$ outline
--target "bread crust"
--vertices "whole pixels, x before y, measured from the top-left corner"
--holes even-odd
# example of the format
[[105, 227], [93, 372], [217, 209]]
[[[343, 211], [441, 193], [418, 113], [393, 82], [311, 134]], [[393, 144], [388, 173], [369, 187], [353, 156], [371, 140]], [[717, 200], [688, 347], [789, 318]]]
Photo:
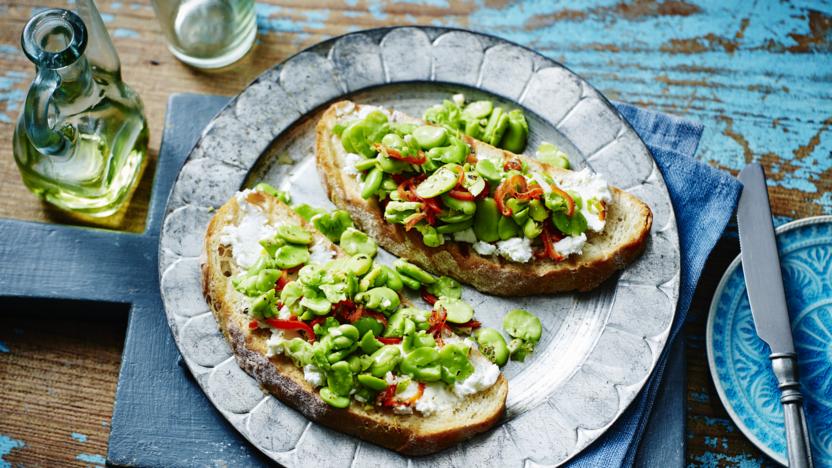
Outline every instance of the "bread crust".
[[[423, 244], [420, 234], [414, 230], [406, 231], [402, 225], [387, 223], [375, 197], [365, 201], [360, 195], [360, 186], [356, 178], [349, 173], [340, 140], [332, 131], [339, 110], [362, 107], [347, 100], [332, 104], [323, 115], [316, 128], [316, 164], [329, 199], [338, 207], [347, 210], [359, 228], [377, 240], [380, 245], [394, 255], [408, 260], [436, 274], [451, 276], [484, 292], [502, 296], [521, 296], [571, 291], [589, 291], [598, 286], [615, 273], [633, 262], [644, 251], [652, 224], [652, 210], [638, 198], [615, 187], [611, 187], [612, 200], [607, 209], [607, 222], [602, 233], [589, 233], [583, 254], [558, 262], [547, 259], [536, 259], [529, 263], [519, 263], [507, 261], [497, 256], [481, 256], [466, 244], [449, 241], [438, 247], [428, 247]], [[473, 139], [466, 139], [476, 153], [495, 153], [504, 159], [520, 157], [537, 170], [554, 175], [566, 171], [542, 162], [514, 154]], [[396, 112], [397, 117], [412, 121], [416, 120]]]
[[[352, 401], [350, 408], [337, 409], [326, 404], [292, 361], [281, 355], [266, 357], [266, 342], [271, 333], [264, 329], [251, 330], [248, 326], [250, 318], [244, 311], [243, 296], [235, 291], [231, 285], [230, 278], [239, 272], [235, 264], [229, 260], [230, 248], [222, 246], [219, 240], [223, 227], [238, 222], [241, 214], [236, 198], [232, 198], [216, 212], [208, 227], [204, 243], [206, 255], [202, 267], [203, 293], [226, 339], [230, 344], [240, 367], [255, 379], [265, 390], [317, 423], [410, 456], [423, 455], [434, 453], [487, 430], [499, 422], [504, 413], [508, 384], [502, 373], [492, 387], [465, 400], [450, 414], [414, 415], [399, 415], [376, 409], [365, 410], [362, 404]], [[260, 206], [272, 222], [291, 220], [295, 224], [308, 225], [289, 208], [273, 197], [257, 192], [250, 192], [245, 200], [250, 204]], [[315, 231], [316, 240], [328, 240]]]

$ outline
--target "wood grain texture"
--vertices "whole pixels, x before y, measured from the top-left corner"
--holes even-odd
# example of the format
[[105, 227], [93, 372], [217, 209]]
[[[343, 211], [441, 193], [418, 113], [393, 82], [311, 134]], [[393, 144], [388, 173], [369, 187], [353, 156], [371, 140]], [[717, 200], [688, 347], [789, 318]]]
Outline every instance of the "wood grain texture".
[[0, 446], [0, 466], [85, 466], [102, 464], [105, 456], [127, 314], [124, 305], [99, 303], [31, 300], [23, 301], [3, 300], [0, 318]]
[[[661, 3], [642, 0], [623, 2], [595, 0], [576, 4], [537, 1], [511, 3], [503, 0], [413, 0], [405, 2], [310, 0], [257, 2], [259, 38], [253, 51], [229, 69], [209, 73], [195, 70], [176, 61], [167, 51], [148, 1], [98, 2], [122, 60], [124, 79], [143, 97], [151, 130], [151, 158], [157, 156], [167, 95], [181, 91], [233, 95], [269, 66], [326, 37], [369, 27], [411, 24], [458, 26], [495, 34], [539, 50], [583, 75], [609, 97], [701, 121], [707, 126], [697, 157], [733, 172], [750, 160], [762, 161], [768, 172], [774, 214], [796, 217], [832, 212], [832, 36], [832, 5], [829, 1], [735, 2], [669, 0]], [[50, 348], [53, 336], [27, 333], [0, 337], [13, 352], [0, 354], [0, 404], [0, 456], [28, 465], [87, 464], [64, 447], [66, 434], [73, 430], [69, 417], [108, 415], [119, 363], [101, 357], [119, 355], [120, 341], [100, 340], [88, 327], [68, 322], [61, 330], [63, 335], [88, 337], [69, 347]], [[686, 331], [689, 367], [688, 461], [694, 465], [755, 465], [765, 461], [729, 420], [713, 389], [704, 354], [704, 316], [717, 280], [735, 251], [721, 245], [705, 272]], [[36, 6], [67, 6], [61, 1], [5, 1], [0, 10], [0, 217], [63, 223], [77, 222], [41, 203], [23, 187], [11, 156], [11, 134], [34, 69], [18, 48], [20, 31]], [[6, 368], [33, 369], [13, 384], [33, 391], [44, 385], [43, 376], [53, 376], [57, 386], [95, 375], [111, 383], [90, 386], [92, 405], [73, 407], [73, 413], [42, 419], [45, 429], [37, 432], [43, 443], [34, 444], [28, 419], [7, 416], [35, 407], [44, 415], [52, 414], [49, 397], [27, 401], [7, 397]], [[125, 217], [110, 227], [140, 232], [144, 227], [154, 164], [150, 165]], [[16, 353], [16, 349], [54, 349], [55, 357], [42, 362], [44, 367], [27, 367], [32, 358]], [[89, 442], [106, 440], [107, 427], [89, 428]], [[106, 453], [99, 445], [90, 455]], [[82, 364], [63, 366], [70, 358]], [[12, 440], [24, 440], [22, 448]]]

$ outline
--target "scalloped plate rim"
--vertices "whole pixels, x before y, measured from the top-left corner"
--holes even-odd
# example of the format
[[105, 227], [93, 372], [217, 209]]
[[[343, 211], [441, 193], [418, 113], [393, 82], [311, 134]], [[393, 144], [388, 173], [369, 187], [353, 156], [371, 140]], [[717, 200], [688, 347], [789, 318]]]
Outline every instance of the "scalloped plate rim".
[[[612, 103], [599, 91], [580, 75], [556, 60], [547, 57], [528, 47], [492, 34], [459, 28], [422, 25], [391, 26], [355, 31], [332, 37], [314, 44], [289, 56], [265, 70], [248, 84], [224, 106], [220, 109], [203, 131], [183, 164], [182, 169], [191, 161], [194, 150], [200, 147], [212, 128], [212, 124], [219, 117], [228, 112], [233, 112], [238, 102], [240, 95], [277, 67], [304, 53], [310, 52], [318, 54], [317, 49], [333, 45], [338, 41], [346, 37], [363, 34], [388, 34], [392, 31], [400, 29], [412, 29], [419, 30], [430, 36], [436, 34], [431, 40], [431, 45], [439, 37], [449, 33], [458, 32], [487, 38], [495, 42], [522, 49], [546, 61], [546, 66], [540, 68], [561, 68], [589, 87], [607, 110], [612, 112], [623, 129], [630, 129], [653, 162], [653, 171], [656, 175], [658, 188], [668, 202], [669, 216], [669, 223], [661, 232], [672, 231], [677, 252], [679, 243], [678, 230], [675, 214], [663, 176], [655, 165], [655, 161], [646, 144], [640, 136]], [[342, 89], [342, 94], [305, 111], [301, 111], [299, 116], [286, 123], [284, 131], [276, 133], [271, 140], [270, 146], [282, 136], [285, 130], [291, 129], [308, 115], [327, 103], [333, 102], [342, 96], [380, 86], [410, 82], [423, 82], [476, 88], [513, 102], [531, 112], [526, 105], [520, 103], [517, 99], [505, 96], [500, 93], [474, 85], [436, 80], [415, 79], [407, 81], [393, 81], [347, 90]], [[670, 324], [655, 336], [659, 349], [653, 350], [653, 357], [644, 377], [629, 385], [641, 389], [655, 370], [660, 350], [666, 348], [669, 333], [676, 316], [676, 310], [680, 284], [679, 278], [680, 258], [677, 258], [672, 288], [668, 290], [661, 289], [671, 300], [670, 311], [671, 315]], [[578, 437], [574, 448], [566, 456], [554, 463], [560, 465], [574, 458], [611, 427], [635, 401], [640, 392], [635, 392], [624, 405], [620, 403], [614, 414], [606, 424], [591, 431], [595, 434], [590, 437]], [[165, 234], [165, 224], [170, 214], [183, 206], [199, 206], [188, 201], [177, 207], [173, 189], [165, 202], [165, 209], [161, 219], [162, 229], [159, 240], [159, 269], [160, 277], [178, 261], [171, 258], [180, 256], [174, 252], [169, 260], [163, 245]], [[273, 453], [252, 440], [247, 432], [240, 429], [230, 418], [226, 411], [219, 406], [203, 383], [199, 382], [201, 388], [214, 407], [256, 448], [274, 459]], [[176, 319], [168, 309], [166, 299], [163, 293], [163, 305], [178, 349], [182, 346], [176, 324]], [[247, 180], [256, 162], [246, 167], [243, 180]], [[174, 190], [181, 178], [181, 167], [174, 182]], [[185, 357], [186, 364], [191, 367], [190, 358]], [[526, 464], [532, 460], [527, 456], [523, 458]], [[558, 123], [551, 123], [557, 129]], [[329, 58], [327, 53], [324, 57]]]

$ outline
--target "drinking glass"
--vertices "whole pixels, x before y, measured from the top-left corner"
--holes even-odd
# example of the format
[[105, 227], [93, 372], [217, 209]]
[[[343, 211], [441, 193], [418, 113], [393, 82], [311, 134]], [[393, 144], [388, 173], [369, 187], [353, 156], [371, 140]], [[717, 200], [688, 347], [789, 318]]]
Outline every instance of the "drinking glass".
[[230, 64], [240, 59], [251, 47], [256, 37], [256, 24], [254, 0], [152, 0], [153, 6], [172, 54], [185, 63], [200, 68], [219, 68]]

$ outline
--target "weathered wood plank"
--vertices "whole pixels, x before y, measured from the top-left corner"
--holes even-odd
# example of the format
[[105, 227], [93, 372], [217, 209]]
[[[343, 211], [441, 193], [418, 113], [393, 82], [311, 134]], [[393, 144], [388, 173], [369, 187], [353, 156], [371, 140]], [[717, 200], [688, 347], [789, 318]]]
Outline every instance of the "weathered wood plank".
[[80, 466], [103, 465], [107, 449], [110, 423], [126, 320], [126, 308], [117, 304], [34, 301], [13, 302], [3, 299], [0, 317], [0, 429], [0, 466], [4, 460], [12, 466]]

